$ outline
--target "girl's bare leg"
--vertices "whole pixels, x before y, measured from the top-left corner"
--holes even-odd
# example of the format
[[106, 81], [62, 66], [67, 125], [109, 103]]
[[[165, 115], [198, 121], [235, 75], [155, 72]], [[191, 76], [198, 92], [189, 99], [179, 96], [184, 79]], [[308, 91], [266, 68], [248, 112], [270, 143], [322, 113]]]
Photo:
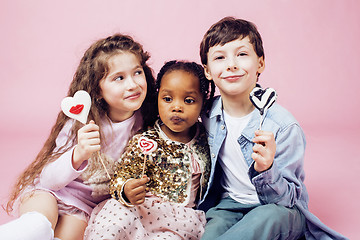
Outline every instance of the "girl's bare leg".
[[54, 229], [57, 223], [58, 215], [58, 211], [57, 202], [54, 196], [48, 192], [42, 191], [36, 191], [35, 193], [24, 196], [20, 204], [19, 212], [21, 215], [20, 217], [0, 226], [0, 238], [10, 240], [21, 240], [25, 239], [32, 240], [54, 240]]
[[30, 194], [23, 199], [20, 206], [19, 211], [20, 215], [22, 215], [28, 212], [34, 212], [34, 211], [42, 214], [48, 219], [52, 226], [53, 230], [54, 230], [58, 220], [58, 210], [57, 201], [56, 199], [51, 193], [43, 191], [37, 191], [33, 194]]
[[68, 215], [61, 215], [59, 218], [58, 222], [55, 229], [55, 237], [56, 237], [62, 240], [82, 240], [84, 235], [85, 229], [87, 226], [87, 222], [84, 221], [74, 216]]

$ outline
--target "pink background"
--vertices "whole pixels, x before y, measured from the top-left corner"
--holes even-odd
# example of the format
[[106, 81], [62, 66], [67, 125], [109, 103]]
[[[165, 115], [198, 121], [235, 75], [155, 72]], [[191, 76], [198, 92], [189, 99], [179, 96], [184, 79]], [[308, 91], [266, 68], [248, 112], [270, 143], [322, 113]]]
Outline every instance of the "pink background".
[[[253, 21], [258, 27], [263, 37], [266, 57], [266, 69], [259, 81], [265, 87], [270, 86], [276, 89], [279, 95], [278, 101], [293, 113], [304, 129], [308, 142], [305, 162], [306, 182], [310, 196], [310, 209], [326, 224], [352, 239], [360, 239], [358, 228], [360, 211], [358, 174], [360, 170], [357, 138], [360, 133], [360, 107], [358, 70], [360, 61], [360, 3], [355, 0], [264, 0], [252, 1], [228, 0], [174, 1], [158, 0], [150, 1], [126, 0], [118, 1], [112, 0], [44, 1], [1, 1], [0, 5], [0, 77], [1, 81], [0, 100], [0, 146], [1, 160], [0, 175], [0, 203], [3, 204], [16, 177], [35, 157], [49, 133], [60, 107], [60, 103], [66, 93], [73, 74], [84, 51], [91, 43], [99, 38], [118, 32], [132, 34], [152, 54], [151, 65], [156, 73], [164, 62], [173, 59], [187, 59], [199, 62], [198, 50], [201, 38], [210, 25], [222, 18], [229, 15]], [[0, 208], [0, 224], [12, 219]]]

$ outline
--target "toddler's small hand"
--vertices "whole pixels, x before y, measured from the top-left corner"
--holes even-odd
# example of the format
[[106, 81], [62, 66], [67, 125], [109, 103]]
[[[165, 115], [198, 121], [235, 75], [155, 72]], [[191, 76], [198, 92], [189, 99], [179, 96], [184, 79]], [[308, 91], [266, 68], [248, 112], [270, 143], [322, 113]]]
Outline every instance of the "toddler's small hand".
[[149, 180], [149, 179], [145, 174], [142, 178], [138, 179], [132, 179], [127, 182], [124, 187], [124, 192], [126, 197], [127, 197], [131, 204], [136, 205], [142, 204], [145, 201], [146, 187], [147, 189], [146, 184]]
[[276, 144], [274, 136], [272, 132], [258, 130], [256, 131], [255, 132], [255, 139], [254, 137], [253, 141], [255, 144], [253, 148], [253, 152], [251, 156], [255, 162], [254, 167], [257, 172], [262, 172], [267, 170], [271, 167], [273, 163], [276, 150]]

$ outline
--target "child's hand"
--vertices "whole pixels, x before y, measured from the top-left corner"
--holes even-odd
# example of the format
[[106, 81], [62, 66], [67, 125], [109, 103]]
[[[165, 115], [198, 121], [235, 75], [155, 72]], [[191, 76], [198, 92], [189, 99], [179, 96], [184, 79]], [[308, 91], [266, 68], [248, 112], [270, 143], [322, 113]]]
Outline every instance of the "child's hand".
[[73, 165], [74, 169], [78, 169], [80, 166], [84, 161], [89, 159], [93, 153], [100, 150], [100, 139], [99, 126], [95, 124], [95, 123], [92, 119], [89, 123], [78, 130], [78, 143], [74, 150], [73, 157]]
[[255, 139], [254, 137], [253, 141], [255, 144], [253, 148], [252, 158], [255, 161], [254, 168], [257, 172], [262, 172], [267, 170], [271, 167], [273, 163], [276, 150], [276, 145], [274, 136], [272, 132], [271, 132], [259, 130], [255, 131]]
[[149, 180], [149, 179], [145, 174], [142, 178], [138, 179], [132, 179], [125, 183], [124, 190], [125, 195], [130, 202], [131, 204], [136, 205], [141, 204], [145, 201], [146, 187], [147, 189], [146, 184]]

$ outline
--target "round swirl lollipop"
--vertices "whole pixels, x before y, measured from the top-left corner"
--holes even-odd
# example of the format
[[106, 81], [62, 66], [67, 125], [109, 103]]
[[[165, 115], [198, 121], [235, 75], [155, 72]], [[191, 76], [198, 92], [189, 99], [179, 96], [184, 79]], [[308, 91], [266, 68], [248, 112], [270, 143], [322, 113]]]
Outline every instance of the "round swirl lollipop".
[[[149, 156], [150, 157], [150, 161], [152, 161], [152, 158], [151, 153], [155, 151], [157, 148], [157, 142], [153, 140], [142, 136], [142, 137], [139, 138], [138, 142], [138, 146], [142, 151], [144, 154]], [[146, 157], [144, 157], [144, 161], [143, 165], [142, 176], [144, 175], [145, 171], [146, 161]]]
[[259, 129], [261, 130], [262, 123], [265, 117], [267, 110], [273, 105], [277, 98], [277, 94], [275, 90], [273, 88], [269, 88], [263, 89], [257, 84], [255, 88], [251, 91], [250, 95], [250, 99], [253, 104], [260, 112], [261, 117]]

